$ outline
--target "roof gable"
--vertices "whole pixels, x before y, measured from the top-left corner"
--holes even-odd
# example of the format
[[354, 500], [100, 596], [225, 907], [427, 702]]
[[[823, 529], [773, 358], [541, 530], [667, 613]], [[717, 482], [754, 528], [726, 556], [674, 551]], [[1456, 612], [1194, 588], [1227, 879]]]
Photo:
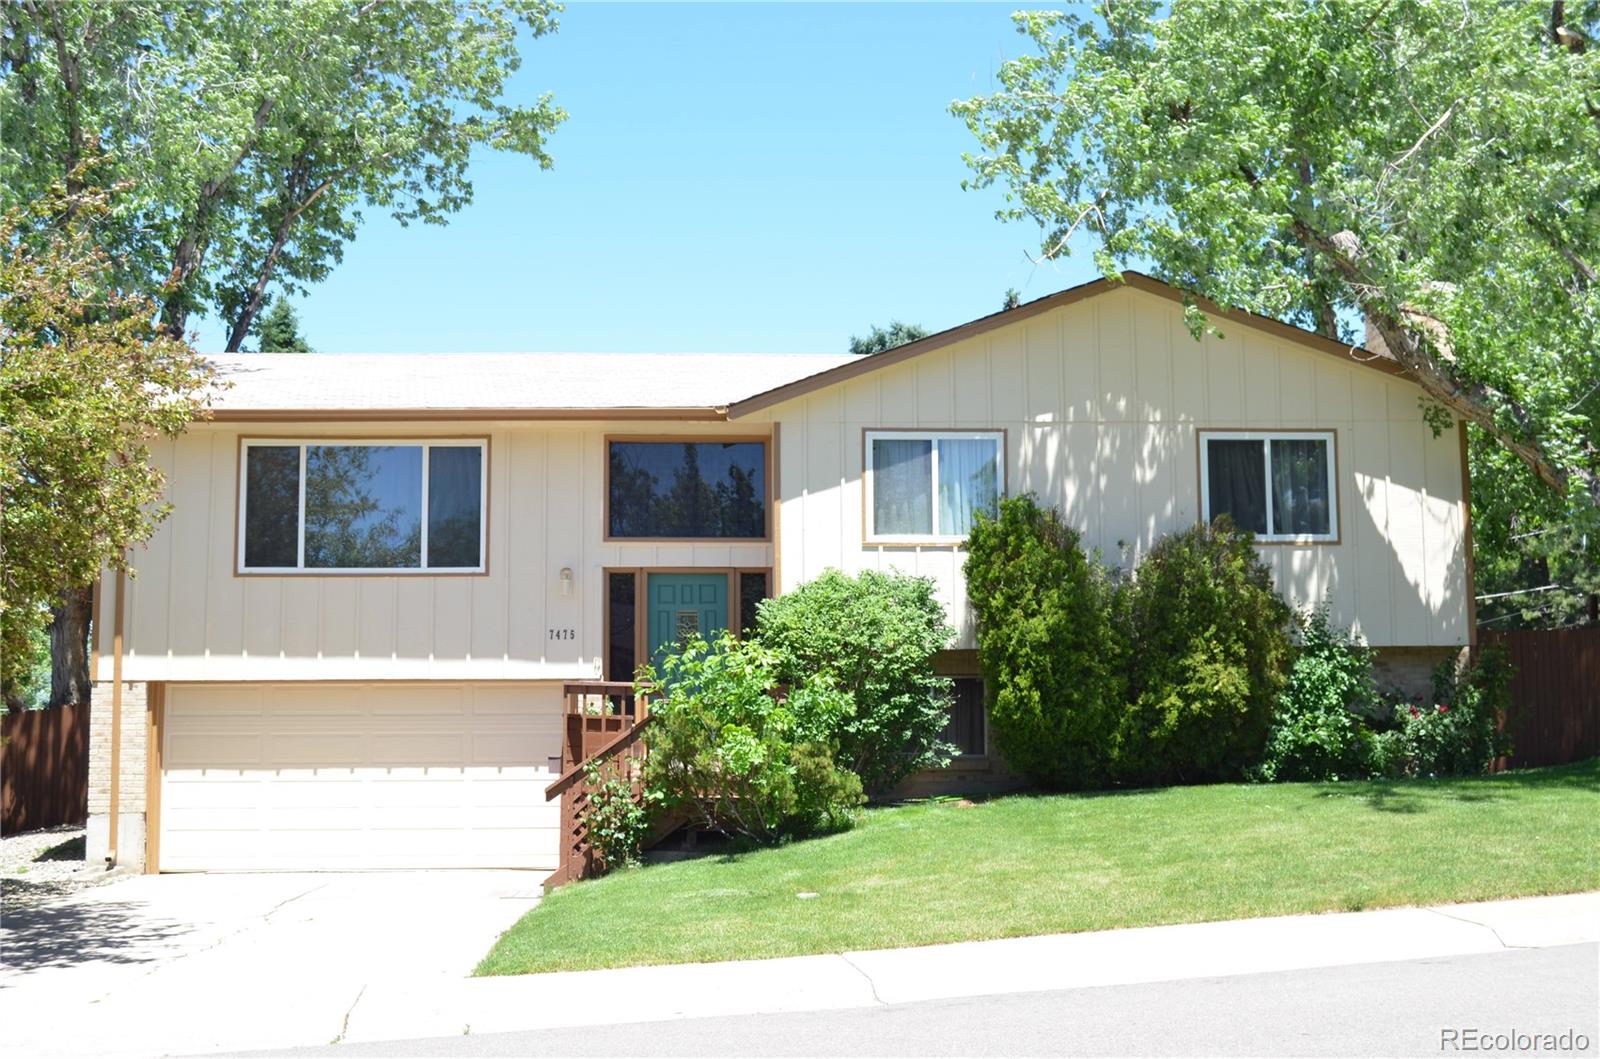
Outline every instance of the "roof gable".
[[[1118, 279], [1101, 278], [986, 316], [881, 353], [860, 356], [813, 375], [775, 387], [729, 405], [727, 418], [736, 419], [812, 392], [881, 369], [1027, 319], [1078, 302], [1126, 287], [1147, 292], [1182, 304], [1186, 291], [1134, 270], [1125, 270]], [[1207, 314], [1250, 326], [1316, 351], [1406, 379], [1410, 374], [1385, 351], [1376, 352], [1346, 344], [1277, 320], [1236, 309], [1226, 309], [1209, 300], [1189, 295]]]

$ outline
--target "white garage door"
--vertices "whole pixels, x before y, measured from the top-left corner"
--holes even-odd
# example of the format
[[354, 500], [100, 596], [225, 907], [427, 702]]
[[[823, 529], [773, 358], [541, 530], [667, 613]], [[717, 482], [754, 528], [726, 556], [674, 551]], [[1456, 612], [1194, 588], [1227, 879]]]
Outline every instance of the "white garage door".
[[168, 685], [164, 717], [159, 854], [161, 870], [270, 870], [471, 867], [556, 868], [559, 802], [546, 802], [543, 790], [554, 778], [547, 760], [559, 751], [560, 698], [546, 688], [495, 685]]

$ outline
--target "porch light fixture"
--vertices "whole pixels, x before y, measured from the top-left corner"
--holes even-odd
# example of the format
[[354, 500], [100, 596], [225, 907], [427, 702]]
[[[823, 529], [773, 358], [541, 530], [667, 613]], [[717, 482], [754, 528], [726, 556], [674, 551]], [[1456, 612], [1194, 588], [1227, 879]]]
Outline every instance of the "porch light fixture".
[[574, 581], [573, 570], [569, 567], [563, 567], [559, 573], [560, 586], [562, 596], [571, 596], [573, 591]]

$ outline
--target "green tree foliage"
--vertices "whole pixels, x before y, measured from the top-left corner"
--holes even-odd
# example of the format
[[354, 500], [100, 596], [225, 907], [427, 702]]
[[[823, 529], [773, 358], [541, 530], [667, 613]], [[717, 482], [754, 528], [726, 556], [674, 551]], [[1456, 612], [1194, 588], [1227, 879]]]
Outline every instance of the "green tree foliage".
[[102, 247], [101, 225], [112, 222], [113, 206], [105, 192], [87, 191], [69, 196], [60, 187], [37, 202], [0, 213], [0, 476], [4, 504], [0, 524], [0, 670], [7, 692], [28, 680], [29, 646], [61, 592], [89, 584], [104, 566], [123, 567], [127, 547], [149, 539], [168, 508], [162, 501], [163, 474], [148, 462], [152, 439], [179, 434], [202, 410], [210, 385], [210, 369], [192, 349], [158, 330], [152, 301], [120, 291], [113, 282], [113, 262]]
[[1121, 720], [1116, 749], [1118, 778], [1139, 785], [1200, 782], [1236, 778], [1261, 756], [1290, 657], [1292, 612], [1273, 588], [1270, 572], [1256, 552], [1252, 534], [1236, 530], [1225, 517], [1163, 537], [1139, 562], [1130, 581], [1118, 594], [1117, 615], [1129, 648], [1128, 708]]
[[1014, 288], [1008, 288], [1005, 293], [1003, 299], [1002, 310], [1008, 310], [1016, 308], [1021, 304], [1021, 294]]
[[857, 355], [869, 355], [883, 352], [925, 337], [930, 333], [920, 325], [904, 323], [898, 320], [892, 320], [886, 328], [874, 324], [865, 336], [851, 336], [849, 343], [849, 353]]
[[954, 635], [930, 579], [866, 570], [855, 578], [832, 568], [795, 590], [760, 604], [756, 635], [762, 645], [775, 653], [779, 683], [801, 685], [813, 674], [823, 675], [853, 699], [854, 711], [842, 719], [837, 734], [839, 764], [858, 774], [868, 794], [884, 793], [913, 771], [947, 764], [955, 750], [940, 739], [951, 707], [951, 681], [934, 673], [932, 656], [950, 645]]
[[645, 787], [655, 805], [683, 810], [700, 826], [758, 842], [770, 842], [849, 825], [852, 811], [864, 801], [859, 778], [835, 763], [835, 734], [853, 709], [850, 696], [817, 675], [777, 693], [777, 656], [756, 641], [736, 641], [726, 633], [713, 645], [696, 637], [662, 660], [660, 672], [647, 668], [640, 686], [652, 698], [650, 727], [646, 731]]
[[340, 0], [247, 3], [197, 2], [99, 3], [94, 0], [6, 3], [0, 13], [0, 111], [8, 117], [0, 149], [0, 207], [27, 200], [70, 175], [99, 148], [113, 159], [94, 179], [136, 183], [102, 235], [131, 289], [161, 296], [163, 321], [177, 335], [191, 312], [209, 308], [228, 326], [228, 350], [240, 350], [273, 283], [292, 294], [327, 276], [369, 207], [384, 210], [402, 222], [441, 223], [472, 199], [469, 158], [479, 147], [514, 152], [548, 168], [545, 141], [565, 115], [546, 95], [529, 106], [510, 106], [501, 98], [519, 65], [518, 32], [537, 37], [555, 30], [555, 5], [544, 0], [441, 0], [353, 3]]
[[[1046, 256], [1066, 254], [1078, 232], [1093, 233], [1098, 264], [1109, 275], [1123, 262], [1151, 262], [1160, 277], [1219, 303], [1292, 321], [1349, 340], [1339, 321], [1361, 313], [1428, 396], [1430, 425], [1465, 418], [1493, 442], [1495, 459], [1554, 492], [1565, 519], [1595, 528], [1600, 497], [1600, 93], [1600, 2], [1434, 4], [1428, 0], [1360, 0], [1310, 5], [1294, 0], [1262, 0], [1243, 11], [1231, 4], [1129, 0], [1084, 16], [1030, 11], [1014, 16], [1035, 51], [1002, 64], [997, 93], [954, 104], [981, 146], [969, 159], [975, 186], [1002, 185], [1009, 195], [1001, 216], [1038, 222]], [[1190, 305], [1191, 327], [1205, 323], [1197, 305]]]
[[301, 353], [314, 352], [308, 341], [300, 332], [298, 316], [289, 301], [279, 297], [257, 320], [255, 326], [259, 353]]
[[1123, 647], [1120, 635], [1111, 622], [1111, 585], [1102, 568], [1083, 553], [1078, 533], [1064, 524], [1055, 508], [1040, 506], [1031, 495], [1001, 499], [997, 517], [980, 516], [969, 538], [965, 574], [977, 625], [978, 652], [989, 695], [990, 732], [997, 749], [1011, 766], [1036, 783], [1061, 787], [1097, 787], [1111, 780], [1111, 742], [1124, 701]]
[[1317, 609], [1301, 622], [1299, 636], [1286, 684], [1275, 707], [1272, 724], [1261, 763], [1251, 771], [1251, 777], [1265, 781], [1339, 780], [1365, 777], [1369, 767], [1369, 735], [1363, 721], [1379, 713], [1378, 693], [1373, 679], [1372, 652], [1356, 634], [1331, 626], [1325, 609]]

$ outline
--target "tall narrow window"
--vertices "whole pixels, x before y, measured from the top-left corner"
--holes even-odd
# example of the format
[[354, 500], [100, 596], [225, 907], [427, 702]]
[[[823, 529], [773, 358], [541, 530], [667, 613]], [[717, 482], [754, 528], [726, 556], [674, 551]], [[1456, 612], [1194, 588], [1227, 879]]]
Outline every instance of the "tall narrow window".
[[970, 533], [977, 514], [995, 512], [1003, 487], [1003, 435], [997, 432], [926, 432], [868, 431], [866, 437], [867, 536], [869, 543], [959, 543]]
[[741, 635], [746, 637], [756, 629], [759, 604], [769, 596], [768, 575], [765, 571], [741, 571], [739, 575], [739, 615]]
[[606, 661], [606, 679], [613, 681], [633, 681], [637, 666], [636, 625], [637, 620], [636, 587], [637, 576], [633, 571], [611, 572], [608, 576], [608, 644]]
[[484, 473], [485, 442], [477, 441], [380, 442], [332, 440], [325, 442], [245, 442], [241, 469], [240, 568], [242, 572], [352, 572], [365, 573], [480, 572], [484, 567], [484, 513], [487, 501]]
[[1204, 431], [1200, 433], [1202, 514], [1206, 522], [1227, 514], [1239, 528], [1248, 530], [1264, 541], [1309, 542], [1336, 540], [1338, 535], [1336, 501], [1334, 437], [1331, 432], [1240, 432]]

